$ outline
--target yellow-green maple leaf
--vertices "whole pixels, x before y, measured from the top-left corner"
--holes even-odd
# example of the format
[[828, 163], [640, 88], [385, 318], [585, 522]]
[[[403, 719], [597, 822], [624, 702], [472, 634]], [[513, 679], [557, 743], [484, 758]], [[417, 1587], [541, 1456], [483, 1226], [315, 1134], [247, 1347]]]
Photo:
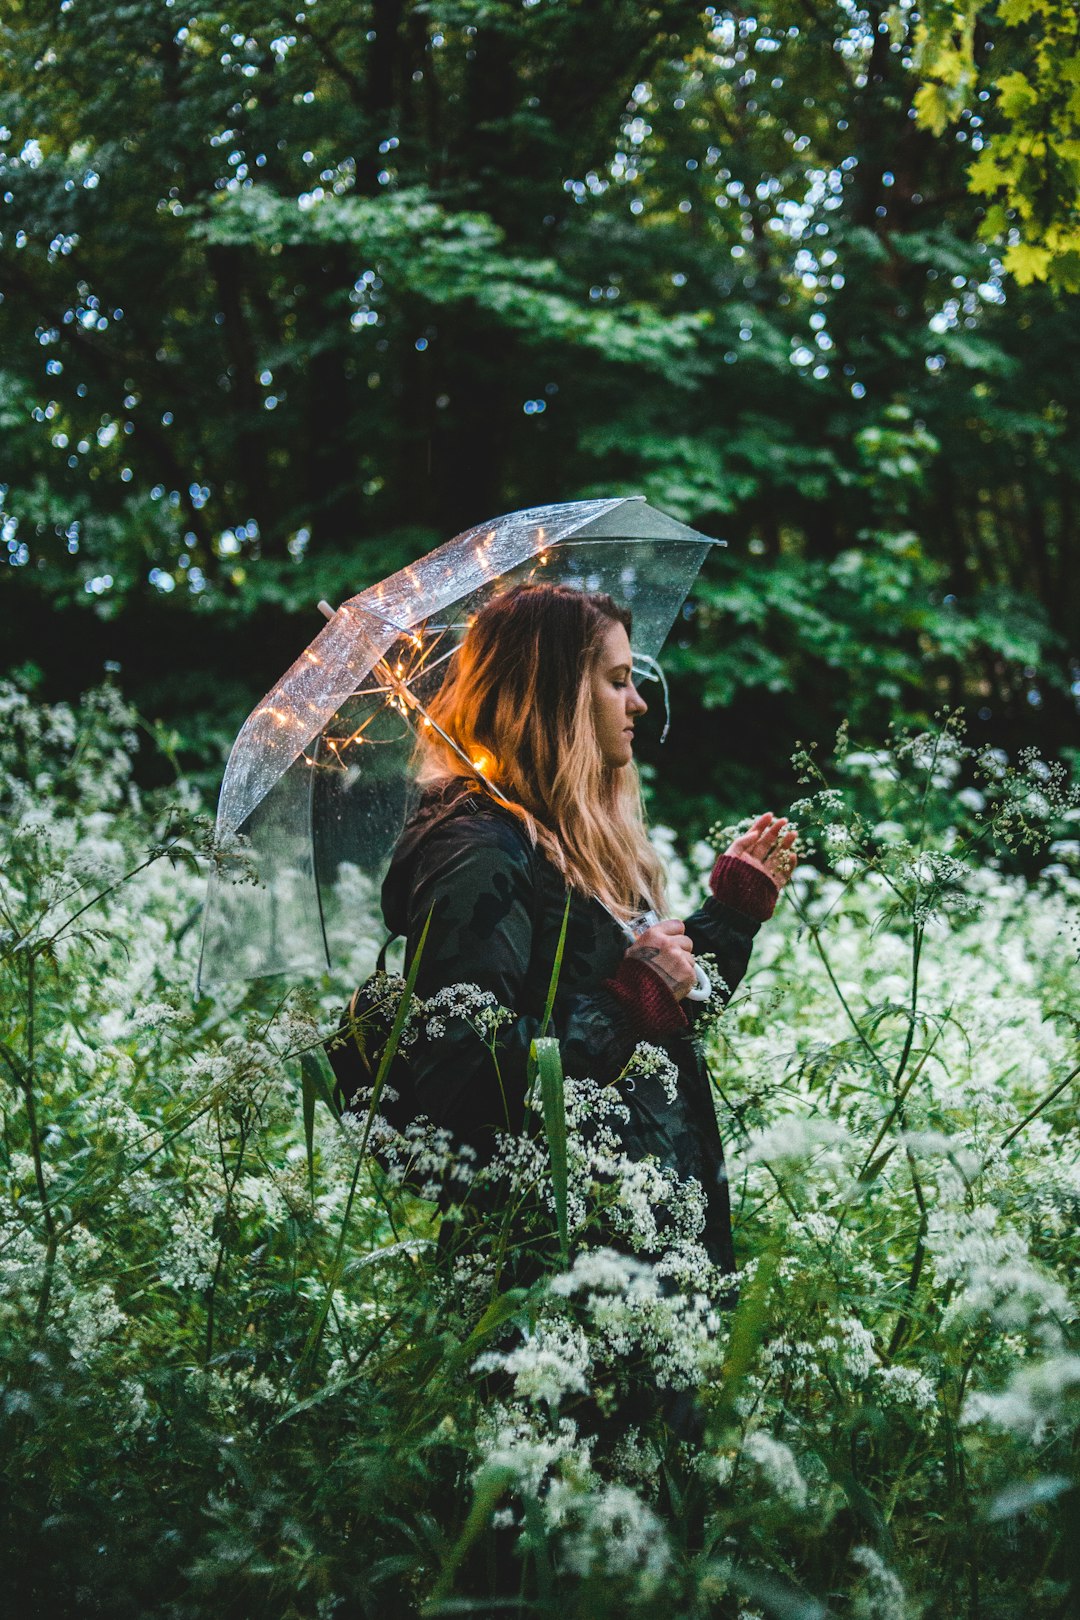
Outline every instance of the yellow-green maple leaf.
[[952, 121], [954, 116], [949, 96], [945, 88], [938, 83], [924, 83], [917, 90], [914, 99], [914, 106], [919, 122], [929, 129], [934, 136], [941, 136]]
[[1036, 90], [1023, 73], [1015, 72], [1004, 75], [998, 82], [998, 104], [1003, 116], [1013, 120], [1037, 102], [1038, 96]]
[[1015, 279], [1020, 286], [1025, 286], [1036, 280], [1041, 281], [1045, 280], [1052, 256], [1048, 249], [1028, 243], [1021, 242], [1008, 248], [1003, 261], [1004, 267]]

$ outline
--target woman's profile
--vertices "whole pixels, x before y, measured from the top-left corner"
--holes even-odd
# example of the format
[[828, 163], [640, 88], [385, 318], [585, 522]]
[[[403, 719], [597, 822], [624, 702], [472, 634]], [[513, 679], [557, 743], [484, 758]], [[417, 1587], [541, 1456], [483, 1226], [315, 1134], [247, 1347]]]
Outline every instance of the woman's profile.
[[[430, 911], [431, 918], [415, 989], [422, 998], [453, 985], [476, 986], [516, 1015], [497, 1032], [496, 1065], [463, 1016], [447, 1012], [438, 1038], [416, 1043], [409, 1057], [420, 1111], [485, 1157], [499, 1132], [522, 1124], [530, 1043], [539, 1033], [569, 890], [565, 945], [548, 1034], [558, 1037], [565, 1072], [606, 1084], [621, 1073], [640, 1040], [662, 1046], [679, 1070], [674, 1094], [645, 1077], [633, 1088], [623, 1146], [631, 1159], [652, 1155], [662, 1167], [700, 1182], [707, 1203], [702, 1245], [722, 1272], [735, 1270], [726, 1174], [707, 1070], [693, 1040], [695, 956], [708, 951], [729, 997], [745, 973], [754, 938], [795, 863], [794, 831], [767, 812], [716, 861], [705, 903], [684, 921], [667, 917], [663, 868], [647, 836], [633, 749], [635, 719], [647, 709], [632, 680], [629, 612], [608, 596], [556, 585], [517, 585], [487, 604], [472, 622], [433, 705], [419, 752], [420, 799], [399, 840], [381, 893], [385, 922], [405, 938], [410, 960]], [[662, 919], [630, 939], [625, 924], [651, 910]]]

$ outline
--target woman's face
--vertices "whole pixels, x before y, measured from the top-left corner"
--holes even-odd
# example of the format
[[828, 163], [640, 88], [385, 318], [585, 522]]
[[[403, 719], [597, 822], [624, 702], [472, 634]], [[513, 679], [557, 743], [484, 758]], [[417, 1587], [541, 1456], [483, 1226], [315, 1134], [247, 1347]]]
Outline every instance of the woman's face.
[[633, 751], [633, 728], [636, 717], [647, 711], [647, 705], [637, 692], [632, 680], [630, 643], [625, 627], [617, 621], [610, 621], [605, 633], [599, 658], [592, 673], [593, 711], [598, 743], [605, 764], [614, 769], [630, 764]]

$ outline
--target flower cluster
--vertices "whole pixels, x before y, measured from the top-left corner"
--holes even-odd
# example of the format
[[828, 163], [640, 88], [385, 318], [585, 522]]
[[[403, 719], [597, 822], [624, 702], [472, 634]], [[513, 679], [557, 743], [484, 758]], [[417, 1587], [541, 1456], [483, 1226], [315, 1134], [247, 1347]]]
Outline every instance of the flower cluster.
[[[527, 1602], [540, 1614], [818, 1612], [877, 1618], [967, 1614], [975, 1570], [981, 1612], [1066, 1613], [1066, 1543], [1080, 1429], [1080, 1173], [1075, 1016], [1080, 808], [1059, 773], [1030, 756], [970, 755], [951, 721], [879, 749], [842, 748], [836, 784], [806, 749], [800, 821], [814, 846], [757, 941], [748, 981], [720, 1019], [699, 1019], [724, 1141], [741, 1277], [718, 1276], [703, 1251], [704, 1188], [653, 1159], [628, 1159], [623, 1132], [646, 1102], [660, 1117], [676, 1077], [662, 1048], [641, 1042], [621, 1075], [565, 1079], [567, 1251], [558, 1230], [560, 1194], [541, 1098], [481, 1156], [422, 1119], [396, 1129], [366, 1106], [338, 1118], [318, 1052], [380, 944], [371, 878], [341, 864], [355, 953], [344, 978], [192, 996], [198, 946], [197, 795], [140, 793], [131, 777], [134, 719], [112, 692], [75, 711], [0, 686], [0, 972], [8, 1018], [0, 1054], [8, 1097], [0, 1172], [0, 1316], [15, 1545], [62, 1587], [73, 1613], [93, 1600], [124, 1613], [173, 1607], [331, 1616], [350, 1604], [396, 1612]], [[512, 1012], [475, 984], [452, 986], [408, 1007], [402, 1046], [454, 1033], [494, 1047]], [[711, 863], [704, 845], [683, 861], [666, 840], [680, 909], [692, 909]], [[394, 972], [376, 980], [379, 1027], [388, 1028], [406, 985]], [[1007, 841], [1022, 844], [1031, 873], [1017, 871]]]

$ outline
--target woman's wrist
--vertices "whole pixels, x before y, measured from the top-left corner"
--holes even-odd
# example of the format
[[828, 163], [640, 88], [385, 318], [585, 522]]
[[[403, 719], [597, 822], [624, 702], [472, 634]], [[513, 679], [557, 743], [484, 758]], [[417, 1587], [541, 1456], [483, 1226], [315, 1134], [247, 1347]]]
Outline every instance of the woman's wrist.
[[614, 975], [603, 981], [604, 986], [619, 1002], [636, 1034], [643, 1037], [680, 1033], [688, 1027], [687, 1015], [671, 990], [650, 966], [638, 958], [625, 956]]
[[716, 859], [709, 881], [709, 887], [715, 899], [759, 922], [767, 920], [773, 915], [779, 891], [767, 873], [737, 856], [722, 853]]

